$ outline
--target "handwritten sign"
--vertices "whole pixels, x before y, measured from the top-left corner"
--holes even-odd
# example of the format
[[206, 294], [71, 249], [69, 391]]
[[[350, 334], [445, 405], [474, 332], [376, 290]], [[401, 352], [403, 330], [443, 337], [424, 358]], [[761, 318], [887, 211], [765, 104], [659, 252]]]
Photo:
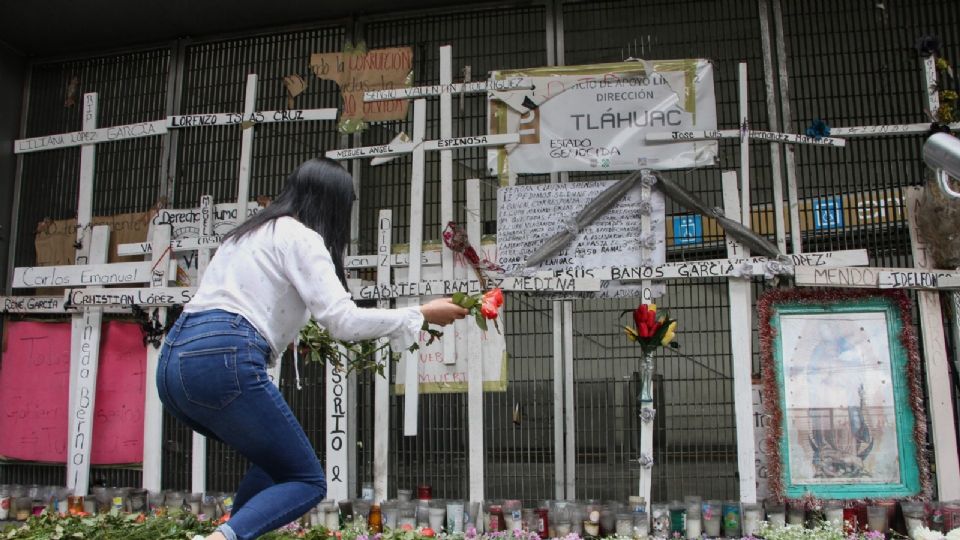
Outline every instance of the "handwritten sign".
[[315, 53], [311, 55], [310, 67], [318, 78], [335, 81], [339, 85], [343, 101], [343, 108], [340, 119], [340, 129], [345, 132], [355, 132], [363, 129], [365, 122], [370, 122], [405, 119], [407, 113], [408, 101], [404, 99], [368, 102], [363, 101], [364, 92], [378, 90], [387, 90], [410, 86], [412, 74], [413, 52], [410, 47], [398, 47], [363, 51], [356, 51], [337, 53]]
[[680, 141], [673, 144], [646, 144], [647, 132], [682, 130], [715, 130], [717, 126], [712, 65], [706, 60], [690, 59], [543, 68], [493, 72], [493, 79], [524, 77], [532, 90], [492, 91], [491, 122], [492, 133], [520, 133], [520, 144], [514, 148], [488, 153], [488, 166], [492, 174], [502, 176], [507, 161], [511, 173], [541, 173], [567, 171], [620, 171], [647, 168], [660, 170], [713, 165], [717, 155], [718, 142], [714, 141]]
[[[3, 367], [0, 374], [0, 455], [13, 459], [64, 463], [67, 459], [68, 393], [71, 334], [71, 324], [13, 321], [5, 325]], [[95, 410], [90, 411], [86, 420], [93, 422], [91, 460], [94, 465], [132, 463], [142, 460], [142, 433], [146, 352], [139, 327], [132, 323], [112, 321], [104, 324], [101, 341]]]
[[[420, 347], [416, 354], [418, 361], [419, 393], [467, 393], [467, 374], [470, 361], [479, 361], [482, 367], [483, 387], [485, 391], [505, 391], [507, 386], [507, 359], [505, 337], [490, 325], [489, 330], [479, 338], [483, 341], [482, 358], [478, 358], [479, 354], [469, 348], [466, 325], [462, 325], [462, 333], [455, 324], [444, 328], [444, 338], [427, 346], [430, 335], [421, 331], [418, 340]], [[403, 355], [396, 367], [397, 373], [395, 379], [399, 384], [393, 385], [396, 395], [404, 394], [408, 355]], [[435, 266], [421, 268], [422, 277], [429, 280], [442, 277], [442, 268]], [[493, 260], [496, 256], [496, 244], [484, 244], [480, 249], [479, 255]], [[462, 258], [458, 256], [454, 262], [454, 276], [463, 275], [473, 271], [467, 269]], [[446, 352], [442, 341], [452, 337], [456, 344], [452, 349], [454, 356], [452, 360], [446, 357]], [[400, 268], [395, 271], [398, 281], [406, 278], [408, 269]], [[480, 291], [478, 282], [472, 281], [468, 291], [472, 294]], [[511, 302], [508, 294], [507, 302]], [[466, 324], [474, 324], [472, 320]]]
[[325, 109], [303, 110], [283, 110], [255, 111], [248, 115], [237, 113], [197, 114], [183, 115], [175, 115], [167, 118], [167, 127], [174, 128], [226, 125], [239, 125], [244, 126], [265, 123], [287, 123], [311, 120], [332, 120], [336, 118], [336, 109]]
[[[68, 265], [75, 264], [77, 226], [76, 219], [45, 221], [38, 224], [34, 238], [37, 266]], [[108, 262], [126, 262], [143, 259], [125, 258], [119, 255], [116, 249], [119, 244], [127, 242], [142, 242], [146, 240], [149, 227], [149, 213], [130, 213], [107, 216], [96, 216], [91, 221], [93, 226], [106, 225], [111, 229]]]

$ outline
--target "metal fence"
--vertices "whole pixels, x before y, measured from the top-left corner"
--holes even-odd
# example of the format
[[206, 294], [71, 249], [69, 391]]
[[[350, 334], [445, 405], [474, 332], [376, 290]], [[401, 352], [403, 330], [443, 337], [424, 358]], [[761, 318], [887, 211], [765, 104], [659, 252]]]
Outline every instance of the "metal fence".
[[[476, 80], [491, 70], [618, 61], [625, 59], [709, 58], [714, 63], [719, 128], [738, 126], [737, 63], [748, 62], [751, 127], [801, 132], [816, 117], [836, 126], [925, 122], [922, 72], [914, 44], [924, 34], [940, 36], [946, 57], [960, 58], [960, 5], [932, 0], [910, 3], [759, 0], [523, 3], [400, 16], [360, 17], [351, 28], [319, 26], [178, 44], [174, 47], [74, 61], [34, 62], [31, 72], [25, 137], [76, 130], [80, 124], [80, 108], [63, 106], [64, 89], [75, 74], [80, 82], [75, 95], [94, 90], [100, 94], [100, 126], [158, 119], [168, 114], [241, 111], [246, 74], [259, 74], [257, 109], [285, 108], [283, 76], [298, 72], [310, 83], [297, 108], [337, 107], [338, 88], [307, 73], [310, 53], [339, 51], [346, 41], [364, 40], [368, 48], [411, 46], [414, 50], [414, 79], [418, 85], [439, 82], [438, 46], [453, 45], [455, 81], [468, 65]], [[727, 288], [721, 279], [671, 281], [661, 303], [683, 322], [682, 349], [657, 358], [659, 410], [655, 440], [654, 501], [695, 493], [712, 498], [737, 498], [736, 451], [736, 441], [729, 328]], [[900, 189], [922, 183], [921, 137], [877, 138], [851, 142], [845, 149], [751, 146], [751, 199], [763, 223], [773, 222], [773, 185], [795, 178], [804, 224], [813, 223], [813, 199], [843, 195], [857, 220], [825, 231], [805, 225], [801, 235], [803, 250], [867, 249], [874, 265], [911, 265]], [[554, 301], [527, 295], [512, 295], [504, 319], [509, 358], [507, 391], [484, 394], [485, 492], [489, 498], [549, 499], [556, 496], [556, 463], [563, 456], [555, 444], [554, 371]], [[639, 424], [636, 419], [638, 351], [622, 338], [621, 311], [635, 307], [633, 300], [573, 300], [575, 409], [563, 412], [575, 418], [575, 497], [619, 500], [636, 491]], [[162, 195], [178, 208], [195, 207], [204, 193], [223, 203], [236, 198], [240, 130], [218, 126], [98, 146], [94, 211], [98, 215], [147, 210]], [[435, 497], [467, 497], [467, 444], [466, 394], [422, 394], [419, 437], [401, 436], [402, 398], [391, 398], [389, 491], [432, 483]], [[412, 132], [410, 121], [379, 123], [349, 141], [330, 122], [255, 126], [251, 197], [276, 194], [286, 174], [304, 160], [332, 148], [389, 142], [399, 131]], [[40, 219], [74, 216], [79, 151], [66, 149], [23, 156], [15, 264], [33, 263], [33, 232]], [[409, 232], [409, 156], [379, 167], [360, 162], [360, 252], [375, 248], [377, 211], [394, 210], [393, 244], [405, 243]], [[323, 369], [316, 365], [301, 366], [302, 390], [296, 390], [287, 358], [280, 385], [322, 458], [324, 447]], [[366, 375], [356, 380], [356, 486], [372, 480], [373, 380]], [[720, 167], [666, 173], [710, 204], [721, 205], [720, 172], [740, 167], [737, 143], [720, 141]], [[190, 432], [167, 416], [164, 422], [164, 488], [189, 489]], [[243, 459], [214, 443], [208, 453], [208, 487], [232, 490], [245, 470]], [[486, 98], [468, 95], [454, 98], [454, 137], [486, 132]], [[454, 219], [464, 220], [464, 178], [483, 176], [486, 154], [474, 148], [455, 155]], [[0, 482], [63, 483], [63, 466], [11, 463], [0, 465]], [[427, 154], [425, 240], [439, 240], [439, 157]], [[699, 246], [668, 246], [668, 261], [724, 257], [722, 238], [707, 237]], [[496, 182], [482, 182], [482, 220], [486, 234], [496, 231]], [[118, 485], [139, 484], [137, 469], [97, 469], [91, 478]], [[427, 112], [427, 139], [439, 135], [439, 112], [432, 101]], [[521, 177], [519, 183], [550, 182], [547, 174]], [[668, 201], [667, 215], [688, 212]], [[570, 174], [571, 181], [597, 175]]]

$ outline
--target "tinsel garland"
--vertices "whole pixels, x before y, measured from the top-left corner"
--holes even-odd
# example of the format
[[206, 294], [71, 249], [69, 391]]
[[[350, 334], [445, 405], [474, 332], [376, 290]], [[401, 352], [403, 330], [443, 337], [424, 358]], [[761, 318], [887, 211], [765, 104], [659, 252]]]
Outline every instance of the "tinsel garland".
[[[768, 467], [768, 479], [770, 492], [776, 501], [803, 505], [808, 508], [819, 505], [819, 501], [809, 493], [801, 499], [788, 500], [785, 495], [780, 447], [783, 436], [783, 412], [780, 406], [780, 390], [775, 376], [774, 347], [776, 332], [770, 322], [778, 305], [785, 303], [816, 305], [840, 302], [852, 302], [882, 297], [898, 308], [902, 328], [899, 339], [907, 355], [906, 372], [910, 403], [914, 418], [914, 428], [913, 433], [921, 488], [920, 493], [906, 499], [922, 501], [928, 501], [933, 493], [929, 470], [929, 457], [926, 449], [927, 437], [927, 428], [920, 377], [921, 364], [916, 335], [912, 323], [912, 301], [905, 292], [897, 290], [864, 291], [844, 289], [802, 289], [780, 288], [767, 291], [757, 301], [761, 358], [762, 393], [770, 423], [763, 446], [769, 456]], [[847, 503], [866, 504], [879, 499], [847, 500]]]

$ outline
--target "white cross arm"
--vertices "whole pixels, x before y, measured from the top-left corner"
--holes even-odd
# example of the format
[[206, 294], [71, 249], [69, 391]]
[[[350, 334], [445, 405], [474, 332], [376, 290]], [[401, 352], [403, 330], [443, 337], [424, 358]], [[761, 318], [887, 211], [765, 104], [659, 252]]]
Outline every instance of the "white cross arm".
[[520, 78], [511, 78], [509, 79], [463, 83], [442, 84], [405, 88], [378, 90], [364, 92], [362, 99], [366, 102], [381, 101], [399, 99], [413, 99], [437, 96], [444, 94], [461, 94], [484, 93], [490, 91], [505, 91], [531, 89], [533, 87]]
[[184, 304], [190, 301], [195, 293], [197, 288], [189, 287], [151, 287], [149, 288], [94, 288], [72, 289], [65, 293], [68, 304], [74, 306], [116, 306], [165, 307]]
[[162, 135], [167, 132], [165, 120], [160, 120], [126, 125], [109, 127], [29, 138], [16, 140], [14, 150], [17, 154], [83, 145], [158, 135]]
[[337, 116], [337, 109], [331, 108], [329, 109], [286, 110], [256, 111], [248, 115], [241, 113], [220, 113], [177, 115], [167, 117], [165, 125], [169, 128], [178, 128], [241, 125], [245, 123], [255, 124], [268, 123], [289, 123], [301, 121], [320, 120], [335, 120]]
[[[519, 142], [519, 134], [500, 134], [496, 135], [484, 135], [447, 138], [422, 142], [424, 151], [430, 151], [474, 147], [500, 146]], [[343, 149], [328, 151], [326, 157], [337, 160], [342, 160], [369, 157], [391, 157], [413, 152], [418, 144], [410, 142]]]
[[[5, 313], [61, 314], [68, 313], [73, 313], [77, 311], [73, 306], [67, 307], [63, 296], [7, 296], [5, 297], [0, 297], [0, 312]], [[126, 307], [106, 307], [103, 312], [110, 313], [130, 313], [129, 305]]]
[[605, 267], [567, 271], [560, 270], [540, 272], [537, 276], [589, 277], [606, 281], [611, 280], [630, 282], [636, 281], [674, 279], [705, 277], [739, 277], [762, 276], [772, 269], [777, 273], [790, 274], [792, 270], [790, 263], [795, 267], [808, 267], [821, 268], [864, 265], [869, 264], [866, 249], [829, 252], [813, 252], [789, 255], [789, 264], [768, 267], [768, 263], [779, 262], [761, 256], [744, 258], [716, 259], [670, 263], [649, 267], [637, 266]]
[[[843, 127], [831, 128], [831, 135], [836, 136], [849, 137], [888, 136], [901, 134], [906, 135], [922, 133], [928, 132], [931, 127], [931, 123], [916, 123], [914, 124], [884, 125], [862, 126]], [[960, 122], [948, 124], [948, 128], [952, 131], [960, 129]]]
[[[222, 237], [221, 235], [210, 235], [197, 237], [172, 240], [170, 245], [173, 252], [193, 251], [202, 248], [214, 248], [219, 247]], [[152, 253], [152, 247], [150, 242], [142, 242], [140, 243], [133, 243], [119, 244], [117, 247], [117, 256], [135, 256], [144, 255]]]
[[797, 285], [826, 287], [923, 289], [932, 290], [960, 289], [960, 272], [950, 271], [924, 270], [905, 268], [849, 267], [819, 268], [818, 267], [796, 268], [795, 279]]
[[[687, 131], [655, 132], [646, 134], [646, 141], [651, 142], [681, 142], [733, 138], [741, 138], [741, 130], [712, 130], [708, 131], [698, 130]], [[751, 139], [773, 142], [796, 144], [806, 144], [818, 146], [843, 147], [847, 144], [843, 139], [827, 137], [816, 137], [800, 134], [792, 134], [755, 130], [749, 130], [746, 135]]]
[[[151, 283], [153, 275], [153, 262], [138, 262], [85, 265], [30, 267], [20, 267], [15, 269], [13, 279], [12, 288], [21, 288], [73, 287], [124, 284], [143, 283]], [[176, 260], [169, 260], [168, 276], [176, 276]]]
[[[403, 297], [432, 296], [436, 295], [449, 296], [457, 292], [476, 294], [482, 291], [478, 280], [435, 280], [419, 282], [397, 283], [382, 285], [350, 286], [354, 297], [360, 300], [378, 300]], [[492, 287], [498, 287], [505, 291], [540, 292], [562, 293], [567, 292], [593, 292], [601, 290], [601, 281], [595, 278], [587, 277], [542, 276], [495, 278], [488, 280], [487, 284]]]
[[[223, 236], [216, 235], [191, 238], [180, 239], [171, 241], [171, 250], [176, 253], [196, 250], [202, 248], [218, 248]], [[346, 269], [378, 268], [380, 256], [374, 255], [345, 256], [344, 265]], [[131, 243], [118, 245], [117, 252], [118, 256], [133, 256], [144, 255], [152, 253], [151, 243], [147, 242]], [[395, 253], [386, 256], [386, 265], [394, 267], [405, 267], [409, 265], [409, 253]], [[421, 264], [427, 266], [439, 265], [441, 260], [440, 252], [434, 251], [422, 252]]]

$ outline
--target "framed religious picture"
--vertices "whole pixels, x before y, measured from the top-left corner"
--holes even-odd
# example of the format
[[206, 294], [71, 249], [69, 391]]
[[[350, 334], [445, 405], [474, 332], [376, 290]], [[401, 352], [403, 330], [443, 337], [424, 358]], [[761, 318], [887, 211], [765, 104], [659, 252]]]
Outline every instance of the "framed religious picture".
[[827, 499], [900, 498], [930, 494], [928, 460], [923, 450], [927, 432], [920, 385], [920, 362], [911, 320], [912, 301], [901, 291], [872, 291], [800, 289], [776, 289], [763, 294], [758, 303], [765, 412], [771, 416], [766, 443], [771, 494], [780, 499], [794, 499], [810, 496]]

